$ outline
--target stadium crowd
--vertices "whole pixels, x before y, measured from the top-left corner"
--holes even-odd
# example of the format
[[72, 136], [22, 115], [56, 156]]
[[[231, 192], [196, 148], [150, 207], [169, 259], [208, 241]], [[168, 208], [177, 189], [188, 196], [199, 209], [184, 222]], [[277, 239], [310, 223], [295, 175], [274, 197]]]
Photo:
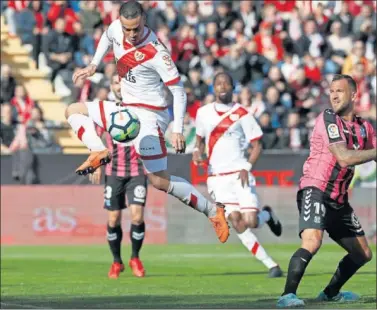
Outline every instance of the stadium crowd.
[[[376, 2], [367, 0], [361, 1], [263, 1], [142, 1], [147, 16], [147, 23], [171, 53], [173, 59], [179, 69], [187, 93], [188, 103], [185, 132], [189, 151], [194, 143], [196, 110], [201, 106], [213, 101], [212, 77], [221, 70], [229, 72], [236, 82], [234, 101], [239, 102], [253, 113], [264, 131], [263, 143], [264, 149], [304, 149], [309, 147], [308, 141], [315, 117], [329, 105], [328, 95], [329, 83], [334, 73], [350, 74], [358, 81], [359, 93], [356, 106], [358, 114], [376, 123]], [[19, 36], [37, 65], [42, 70], [47, 69], [56, 92], [63, 96], [66, 102], [115, 99], [109, 88], [111, 76], [117, 72], [111, 50], [106, 57], [97, 75], [79, 85], [72, 85], [72, 75], [75, 69], [89, 65], [102, 34], [117, 17], [121, 1], [67, 1], [61, 0], [33, 1], [1, 1], [1, 9], [6, 18], [10, 36]], [[13, 108], [12, 112], [2, 113], [2, 127], [7, 126], [6, 114], [11, 113], [14, 121], [25, 123], [35, 122], [35, 118], [43, 119], [43, 114], [38, 106], [13, 77], [9, 66], [2, 65], [1, 76], [1, 104]], [[5, 139], [2, 132], [2, 150], [9, 146], [9, 137]], [[54, 138], [45, 131], [41, 136], [45, 140]]]

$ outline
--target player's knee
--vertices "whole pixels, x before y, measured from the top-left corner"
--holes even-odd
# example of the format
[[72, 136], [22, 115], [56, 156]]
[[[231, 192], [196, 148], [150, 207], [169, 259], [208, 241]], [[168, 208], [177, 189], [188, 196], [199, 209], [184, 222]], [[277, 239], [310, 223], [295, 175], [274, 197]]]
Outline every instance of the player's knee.
[[70, 118], [68, 117], [74, 114], [81, 114], [88, 115], [88, 111], [86, 105], [82, 103], [79, 102], [73, 103], [68, 106], [65, 111], [65, 115], [66, 119]]
[[111, 227], [115, 227], [120, 225], [121, 219], [121, 211], [109, 211], [108, 216], [108, 225]]
[[373, 256], [371, 249], [368, 247], [365, 249], [364, 250], [362, 256], [362, 261], [363, 259], [364, 264], [367, 263], [372, 260]]
[[168, 191], [170, 182], [169, 179], [164, 178], [159, 175], [153, 174], [148, 174], [148, 179], [150, 183], [155, 188], [166, 192]]
[[229, 216], [228, 218], [231, 223], [233, 228], [238, 232], [236, 233], [241, 233], [245, 231], [246, 227], [246, 225], [243, 218], [242, 219], [242, 214], [239, 212], [232, 212]]
[[255, 212], [252, 212], [244, 214], [244, 218], [246, 223], [249, 228], [257, 228], [258, 226], [258, 220], [257, 213]]
[[144, 218], [142, 212], [137, 212], [133, 214], [132, 213], [131, 219], [131, 223], [134, 225], [140, 225], [144, 222]]
[[302, 235], [301, 234], [302, 240], [302, 248], [306, 249], [307, 250], [313, 255], [319, 250], [322, 244], [322, 236], [318, 234], [313, 233], [304, 231]]

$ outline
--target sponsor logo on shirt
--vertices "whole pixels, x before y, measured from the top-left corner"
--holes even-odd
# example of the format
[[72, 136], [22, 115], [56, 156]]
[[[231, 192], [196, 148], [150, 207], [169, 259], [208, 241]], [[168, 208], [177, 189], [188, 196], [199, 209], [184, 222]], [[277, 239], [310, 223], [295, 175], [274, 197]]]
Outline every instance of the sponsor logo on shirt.
[[338, 126], [335, 124], [329, 124], [327, 128], [328, 134], [331, 139], [334, 139], [340, 137]]

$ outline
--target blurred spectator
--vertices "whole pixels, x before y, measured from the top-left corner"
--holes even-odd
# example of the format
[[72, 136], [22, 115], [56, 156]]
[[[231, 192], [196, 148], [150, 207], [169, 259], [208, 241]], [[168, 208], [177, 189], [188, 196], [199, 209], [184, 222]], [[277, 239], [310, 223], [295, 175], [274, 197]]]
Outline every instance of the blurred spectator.
[[373, 11], [373, 7], [371, 5], [363, 4], [361, 8], [361, 12], [355, 18], [353, 22], [353, 26], [352, 31], [355, 34], [359, 34], [357, 33], [364, 32], [365, 27], [371, 27], [372, 31], [376, 31], [376, 15]]
[[266, 21], [263, 21], [260, 25], [259, 32], [253, 37], [257, 45], [257, 52], [265, 57], [273, 63], [277, 63], [277, 62], [282, 60], [284, 55], [284, 51], [282, 42], [279, 35], [273, 34], [272, 31], [273, 24]]
[[73, 26], [75, 33], [73, 37], [74, 51], [74, 60], [76, 65], [80, 67], [84, 67], [90, 64], [95, 52], [94, 46], [94, 42], [93, 37], [88, 34], [84, 31], [83, 26], [81, 22], [74, 22]]
[[366, 57], [365, 56], [365, 46], [364, 42], [360, 40], [356, 40], [353, 44], [352, 50], [350, 54], [348, 55], [344, 61], [343, 67], [342, 70], [342, 74], [352, 75], [353, 66], [357, 64], [358, 63], [362, 63], [365, 67], [366, 70], [365, 73], [368, 73], [370, 66], [368, 61]]
[[186, 107], [187, 112], [191, 118], [195, 119], [197, 111], [202, 105], [201, 101], [196, 99], [193, 88], [187, 86], [186, 85], [185, 90], [187, 97], [187, 109]]
[[271, 122], [271, 117], [269, 113], [267, 112], [263, 112], [259, 118], [259, 124], [263, 132], [263, 135], [261, 141], [262, 145], [264, 149], [270, 149], [274, 148], [277, 142], [277, 137], [276, 130], [272, 127]]
[[189, 67], [188, 65], [190, 60], [194, 55], [198, 54], [198, 42], [195, 36], [195, 32], [193, 28], [188, 25], [183, 25], [178, 31], [178, 39], [177, 50], [179, 51], [178, 58], [176, 63], [178, 68], [182, 73], [186, 75], [188, 71]]
[[251, 38], [255, 31], [257, 26], [257, 14], [254, 8], [253, 9], [254, 4], [253, 1], [247, 0], [242, 0], [244, 1], [240, 1], [239, 10], [239, 14], [242, 19], [245, 26], [245, 30], [244, 32], [247, 37]]
[[[47, 16], [48, 20], [51, 24], [52, 28], [57, 30], [57, 32], [65, 32], [70, 35], [74, 35], [74, 31], [73, 24], [80, 19], [79, 18], [74, 11], [70, 6], [71, 5], [64, 0], [55, 0], [50, 7]], [[63, 17], [64, 21], [65, 21], [63, 31], [61, 31], [61, 27], [59, 24], [59, 29], [56, 29], [56, 22]]]
[[339, 14], [333, 16], [331, 20], [338, 21], [341, 23], [341, 36], [346, 36], [352, 32], [353, 20], [353, 16], [350, 14], [349, 9], [348, 3], [345, 1], [340, 1], [341, 9], [339, 13]]
[[73, 43], [73, 38], [69, 34], [65, 32], [66, 24], [65, 20], [62, 18], [57, 18], [54, 24], [55, 28], [48, 33], [46, 45], [46, 55], [48, 59], [48, 64], [52, 70], [50, 80], [53, 82], [60, 70], [65, 69], [69, 70], [69, 71], [73, 69], [73, 59], [72, 59], [74, 50]]
[[12, 71], [10, 66], [6, 64], [2, 64], [1, 67], [1, 95], [0, 99], [1, 103], [5, 102], [9, 102], [14, 96], [16, 85], [16, 81], [12, 74]]
[[28, 147], [28, 143], [26, 135], [26, 127], [22, 124], [17, 126], [14, 120], [12, 106], [8, 104], [3, 104], [1, 107], [1, 130], [0, 134], [1, 144], [1, 154], [12, 154], [12, 177], [21, 184], [34, 184], [38, 183], [38, 179], [36, 167], [36, 159], [35, 157]]
[[9, 35], [11, 38], [16, 37], [17, 33], [17, 22], [16, 18], [18, 14], [28, 6], [29, 2], [30, 1], [24, 0], [14, 0], [12, 1], [8, 1], [8, 6], [6, 10], [5, 9], [5, 14], [7, 21]]
[[281, 102], [280, 99], [280, 94], [278, 89], [274, 86], [269, 86], [266, 91], [264, 102], [265, 102], [266, 111], [271, 115], [271, 126], [274, 128], [280, 128], [282, 125], [282, 121], [287, 110]]
[[306, 128], [301, 125], [300, 120], [300, 114], [295, 110], [291, 110], [287, 116], [286, 124], [283, 129], [282, 129], [277, 132], [278, 136], [278, 140], [276, 148], [285, 149], [291, 149], [295, 151], [308, 147], [308, 133]]
[[240, 81], [242, 85], [248, 82], [248, 73], [246, 65], [247, 61], [247, 56], [243, 47], [239, 45], [232, 45], [230, 52], [219, 60], [220, 64], [224, 67], [225, 71], [227, 71], [235, 81]]
[[22, 124], [25, 124], [30, 120], [31, 116], [31, 112], [34, 107], [38, 106], [38, 103], [31, 99], [23, 85], [17, 85], [15, 89], [15, 95], [11, 100], [10, 102], [12, 106], [16, 109], [18, 117], [18, 121]]
[[54, 135], [51, 129], [55, 125], [50, 121], [45, 121], [43, 115], [43, 111], [38, 107], [34, 107], [31, 112], [31, 117], [27, 124], [27, 135], [29, 147], [34, 153], [54, 153], [61, 152], [61, 148], [56, 144]]
[[1, 129], [0, 133], [1, 147], [1, 154], [9, 154], [12, 152], [11, 151], [10, 147], [15, 137], [16, 124], [14, 116], [13, 108], [10, 104], [6, 103], [5, 103], [1, 105]]
[[208, 92], [208, 87], [203, 81], [201, 78], [201, 72], [199, 68], [197, 67], [193, 67], [195, 68], [190, 69], [188, 73], [188, 79], [186, 83], [187, 87], [191, 88], [193, 91], [195, 98], [199, 100], [203, 100], [205, 96]]
[[97, 27], [102, 24], [102, 22], [101, 13], [97, 10], [98, 8], [98, 2], [96, 1], [81, 1], [80, 4], [80, 8], [79, 17], [82, 24], [82, 32], [86, 34], [88, 36], [93, 36], [94, 30]]

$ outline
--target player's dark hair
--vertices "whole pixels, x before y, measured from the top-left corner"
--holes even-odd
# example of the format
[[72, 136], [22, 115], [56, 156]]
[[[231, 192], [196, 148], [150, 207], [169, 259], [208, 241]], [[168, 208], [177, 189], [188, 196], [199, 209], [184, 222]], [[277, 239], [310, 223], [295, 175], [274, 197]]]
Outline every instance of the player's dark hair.
[[344, 74], [335, 74], [332, 80], [332, 82], [345, 79], [348, 83], [351, 88], [353, 92], [357, 91], [357, 85], [355, 81], [351, 76]]
[[225, 75], [229, 80], [231, 84], [233, 89], [235, 88], [234, 82], [233, 79], [229, 73], [225, 72], [220, 72], [216, 74], [213, 80], [213, 85], [214, 85], [218, 77], [223, 76], [221, 75]]
[[123, 3], [122, 4], [119, 11], [120, 16], [121, 16], [127, 19], [133, 19], [143, 15], [144, 14], [144, 10], [142, 6], [139, 2], [132, 0], [128, 1]]

